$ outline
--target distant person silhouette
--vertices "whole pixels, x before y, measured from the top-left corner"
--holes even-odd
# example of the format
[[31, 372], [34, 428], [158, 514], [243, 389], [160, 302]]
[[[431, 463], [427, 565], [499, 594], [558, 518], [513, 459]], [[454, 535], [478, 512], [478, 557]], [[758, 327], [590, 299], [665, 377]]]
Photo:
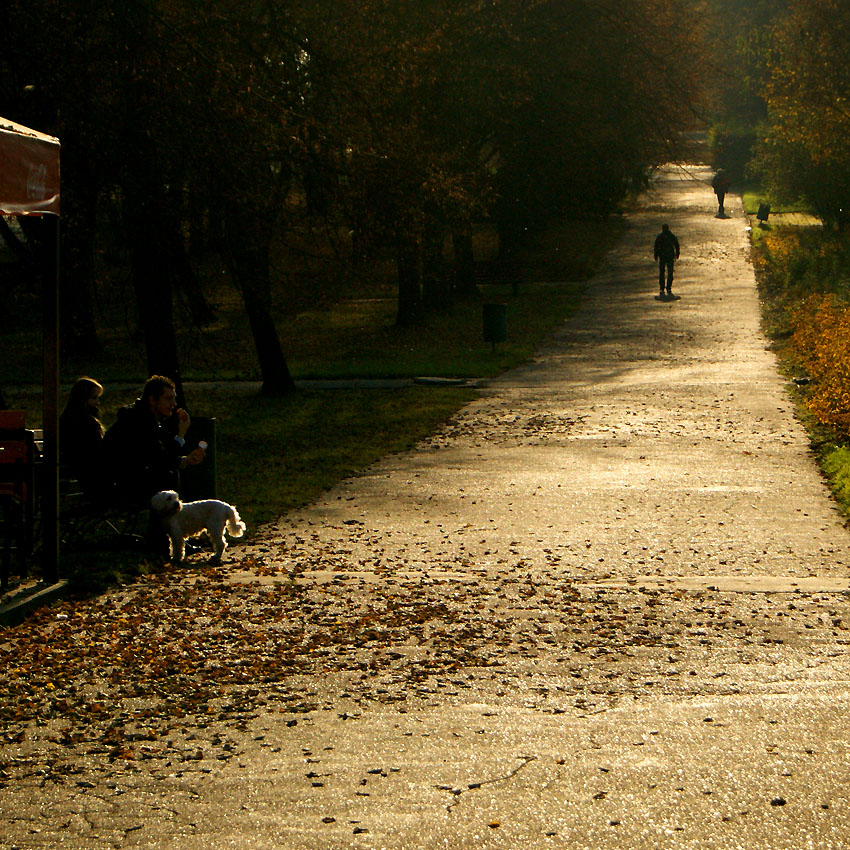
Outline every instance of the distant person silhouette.
[[712, 187], [718, 200], [718, 208], [717, 217], [723, 218], [726, 217], [724, 208], [725, 196], [729, 187], [729, 181], [723, 168], [719, 168], [712, 181]]
[[672, 293], [672, 286], [675, 260], [679, 259], [680, 247], [678, 239], [670, 229], [668, 224], [664, 223], [661, 231], [657, 236], [654, 243], [654, 258], [659, 264], [659, 293], [661, 297], [665, 296], [665, 277], [666, 279], [666, 296], [670, 297]]

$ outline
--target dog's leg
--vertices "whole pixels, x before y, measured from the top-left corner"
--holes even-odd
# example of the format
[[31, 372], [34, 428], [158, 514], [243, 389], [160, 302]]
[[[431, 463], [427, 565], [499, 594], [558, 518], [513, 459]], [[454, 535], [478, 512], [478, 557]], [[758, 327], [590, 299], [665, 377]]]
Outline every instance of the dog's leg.
[[210, 563], [215, 564], [221, 563], [222, 557], [227, 544], [222, 531], [221, 533], [215, 534], [211, 534], [211, 539], [214, 549], [214, 553], [210, 560]]

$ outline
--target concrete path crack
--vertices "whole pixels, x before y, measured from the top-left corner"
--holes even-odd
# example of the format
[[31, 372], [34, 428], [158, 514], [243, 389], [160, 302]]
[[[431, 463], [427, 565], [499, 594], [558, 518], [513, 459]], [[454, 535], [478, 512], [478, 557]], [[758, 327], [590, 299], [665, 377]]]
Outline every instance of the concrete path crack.
[[436, 786], [438, 790], [450, 791], [454, 797], [454, 801], [445, 807], [450, 813], [456, 805], [457, 806], [462, 796], [470, 791], [478, 790], [485, 786], [499, 784], [510, 780], [514, 778], [531, 763], [537, 760], [538, 756], [532, 755], [530, 756], [517, 756], [523, 761], [516, 768], [503, 775], [484, 780], [469, 783], [466, 788], [459, 788], [451, 786], [441, 785]]

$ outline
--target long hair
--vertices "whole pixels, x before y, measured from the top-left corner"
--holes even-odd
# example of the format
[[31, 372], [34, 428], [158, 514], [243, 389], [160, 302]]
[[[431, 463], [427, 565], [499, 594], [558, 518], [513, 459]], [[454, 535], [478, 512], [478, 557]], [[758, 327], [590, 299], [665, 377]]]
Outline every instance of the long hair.
[[101, 384], [92, 378], [85, 376], [78, 379], [70, 390], [65, 407], [60, 417], [66, 420], [76, 417], [90, 417], [99, 424], [102, 433], [104, 429], [96, 412], [85, 404], [95, 393], [99, 394], [103, 392], [103, 388]]

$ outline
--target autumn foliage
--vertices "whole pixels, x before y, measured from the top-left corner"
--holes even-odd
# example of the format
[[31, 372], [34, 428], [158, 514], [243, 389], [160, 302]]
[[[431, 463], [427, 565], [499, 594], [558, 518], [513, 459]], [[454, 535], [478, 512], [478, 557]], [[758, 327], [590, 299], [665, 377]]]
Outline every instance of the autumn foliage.
[[810, 381], [805, 386], [806, 405], [818, 422], [831, 427], [845, 437], [850, 437], [850, 301], [847, 294], [850, 276], [850, 246], [843, 237], [819, 230], [780, 230], [762, 235], [753, 259], [762, 285], [770, 290], [772, 303], [781, 305], [780, 330], [788, 339], [787, 359]]
[[820, 422], [837, 427], [846, 435], [850, 435], [850, 306], [834, 293], [811, 295], [795, 312], [793, 344], [812, 381], [812, 391], [807, 401], [807, 406]]
[[786, 13], [780, 12], [770, 31], [769, 48], [763, 57], [763, 80], [761, 91], [767, 106], [767, 116], [758, 147], [757, 170], [776, 197], [790, 202], [802, 197], [830, 227], [843, 228], [848, 222], [847, 198], [850, 187], [850, 112], [846, 109], [850, 90], [850, 73], [846, 59], [846, 47], [850, 31], [850, 7], [841, 0], [800, 0], [789, 5]]

